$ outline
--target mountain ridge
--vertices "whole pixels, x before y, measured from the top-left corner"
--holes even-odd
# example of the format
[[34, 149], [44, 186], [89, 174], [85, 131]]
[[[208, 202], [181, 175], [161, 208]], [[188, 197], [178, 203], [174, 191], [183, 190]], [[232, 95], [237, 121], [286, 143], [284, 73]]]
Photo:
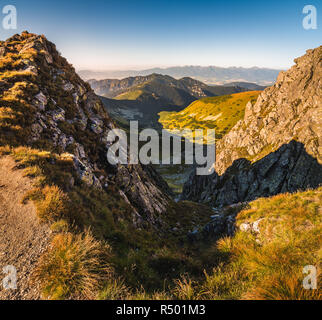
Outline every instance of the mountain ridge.
[[[66, 153], [74, 169], [71, 173], [72, 185], [80, 183], [103, 190], [110, 188], [113, 184], [119, 189], [116, 193], [127, 203], [131, 204], [135, 216], [142, 222], [139, 212], [152, 224], [157, 215], [166, 212], [166, 207], [171, 201], [168, 195], [159, 189], [160, 184], [169, 192], [166, 185], [151, 168], [140, 166], [112, 166], [107, 162], [106, 155], [109, 145], [106, 141], [106, 134], [116, 126], [105, 110], [101, 102], [89, 86], [80, 79], [71, 65], [58, 53], [54, 44], [48, 41], [45, 37], [24, 32], [20, 35], [15, 35], [6, 41], [0, 43], [2, 49], [0, 54], [1, 62], [0, 68], [2, 72], [0, 78], [1, 109], [0, 118], [0, 145], [22, 146], [43, 149], [58, 154]], [[67, 182], [63, 189], [70, 189]], [[159, 196], [161, 201], [156, 200]]]
[[237, 81], [254, 82], [260, 85], [268, 85], [275, 82], [277, 75], [282, 70], [275, 69], [252, 67], [254, 68], [230, 67], [226, 68], [213, 66], [206, 67], [198, 66], [184, 66], [183, 67], [153, 68], [139, 71], [141, 70], [101, 71], [97, 72], [93, 71], [79, 70], [78, 73], [84, 80], [88, 80], [94, 78], [99, 80], [109, 78], [116, 78], [118, 79], [133, 76], [144, 76], [155, 73], [172, 76], [177, 79], [185, 77], [190, 77], [208, 84], [224, 84], [224, 83]]
[[159, 127], [158, 122], [158, 113], [162, 111], [179, 111], [187, 106], [194, 101], [206, 97], [215, 96], [247, 91], [246, 85], [238, 86], [238, 84], [230, 86], [209, 86], [199, 81], [187, 77], [177, 80], [167, 75], [152, 74], [145, 77], [140, 76], [127, 78], [120, 80], [107, 79], [99, 81], [93, 80], [87, 81], [91, 86], [97, 95], [103, 96], [102, 100], [108, 111], [113, 115], [120, 118], [125, 117], [126, 120], [138, 120], [142, 126], [146, 126]]

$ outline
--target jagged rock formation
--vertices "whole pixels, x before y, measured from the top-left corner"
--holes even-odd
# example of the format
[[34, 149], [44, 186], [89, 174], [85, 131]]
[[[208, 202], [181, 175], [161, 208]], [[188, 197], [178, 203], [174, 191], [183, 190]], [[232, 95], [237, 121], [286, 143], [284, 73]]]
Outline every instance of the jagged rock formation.
[[319, 186], [322, 181], [322, 166], [312, 157], [308, 155], [303, 145], [295, 141], [292, 141], [288, 144], [284, 145], [279, 149], [253, 164], [249, 161], [245, 159], [240, 159], [235, 161], [232, 166], [228, 168], [224, 174], [220, 176], [216, 173], [210, 176], [205, 176], [199, 177], [194, 175], [185, 185], [184, 190], [184, 196], [194, 201], [207, 202], [216, 207], [229, 205], [235, 203], [254, 200], [260, 197], [266, 197], [287, 192], [293, 192], [310, 187], [315, 188]]
[[[111, 185], [117, 188], [124, 200], [132, 206], [134, 219], [136, 223], [147, 221], [153, 224], [157, 223], [160, 215], [166, 212], [170, 200], [167, 184], [150, 168], [139, 165], [133, 166], [111, 166], [107, 161], [106, 155], [109, 145], [106, 141], [106, 134], [116, 126], [106, 112], [101, 102], [89, 86], [76, 74], [74, 69], [58, 52], [54, 44], [48, 41], [45, 37], [24, 32], [20, 35], [16, 35], [4, 42], [0, 42], [0, 99], [1, 103], [0, 132], [0, 145], [27, 146], [53, 151], [61, 154], [66, 152], [66, 157], [72, 158], [78, 178], [90, 186], [108, 191]], [[71, 186], [76, 182], [71, 180]]]
[[292, 192], [310, 187], [314, 188], [322, 183], [322, 87], [322, 46], [312, 50], [308, 50], [304, 56], [295, 60], [296, 65], [286, 72], [281, 72], [275, 85], [262, 92], [254, 105], [248, 102], [244, 120], [238, 122], [234, 128], [217, 143], [216, 173], [208, 177], [202, 177], [192, 176], [184, 187], [183, 198], [197, 201], [208, 202], [215, 206], [220, 206], [252, 200], [258, 197], [274, 195], [283, 192]]

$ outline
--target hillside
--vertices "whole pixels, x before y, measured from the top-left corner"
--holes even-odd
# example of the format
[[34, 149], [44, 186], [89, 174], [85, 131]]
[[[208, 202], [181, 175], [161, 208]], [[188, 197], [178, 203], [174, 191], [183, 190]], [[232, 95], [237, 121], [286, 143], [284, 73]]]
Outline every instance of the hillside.
[[[174, 268], [159, 270], [159, 262], [166, 256], [173, 256], [184, 234], [196, 224], [207, 220], [212, 211], [206, 207], [188, 202], [177, 204], [171, 199], [169, 187], [150, 166], [111, 166], [106, 159], [106, 152], [109, 146], [105, 139], [106, 134], [116, 126], [105, 110], [100, 100], [86, 83], [79, 78], [72, 67], [57, 51], [55, 45], [42, 36], [24, 32], [0, 43], [0, 145], [1, 177], [8, 176], [14, 162], [16, 167], [23, 171], [18, 174], [28, 177], [28, 187], [19, 184], [16, 178], [17, 197], [10, 196], [1, 205], [10, 205], [12, 216], [0, 210], [2, 225], [10, 229], [10, 235], [17, 235], [17, 239], [11, 239], [9, 244], [13, 252], [20, 252], [18, 240], [30, 238], [28, 244], [37, 243], [34, 249], [12, 260], [5, 260], [20, 268], [25, 258], [32, 257], [32, 263], [27, 263], [19, 276], [38, 285], [30, 295], [15, 295], [12, 299], [41, 297], [48, 299], [97, 299], [104, 289], [111, 288], [113, 297], [103, 293], [105, 298], [120, 297], [129, 288], [128, 295], [133, 294], [143, 286], [150, 291], [160, 289], [165, 278], [172, 279], [192, 268], [189, 255], [184, 253], [177, 260], [173, 260]], [[0, 188], [0, 198], [6, 197], [10, 184], [5, 181]], [[171, 230], [178, 224], [183, 211], [190, 214], [180, 221], [180, 229], [177, 233]], [[43, 228], [52, 232], [54, 237], [48, 238], [40, 235]], [[0, 243], [7, 245], [7, 234], [0, 231]], [[20, 206], [22, 199], [29, 209]], [[26, 215], [20, 219], [18, 213]]]
[[[306, 276], [303, 272], [305, 266], [315, 266], [318, 270], [322, 267], [321, 263], [322, 223], [322, 188], [291, 194], [282, 194], [269, 198], [261, 198], [246, 205], [232, 206], [218, 210], [212, 221], [193, 234], [194, 239], [214, 244], [203, 253], [208, 255], [209, 259], [219, 258], [219, 264], [212, 271], [205, 274], [205, 279], [194, 283], [190, 277], [184, 277], [178, 284], [177, 292], [182, 299], [221, 300], [322, 300], [322, 275], [318, 272], [317, 289], [313, 290], [308, 290], [303, 287], [303, 280]], [[222, 237], [217, 242], [213, 242], [221, 232]], [[232, 224], [237, 228], [232, 234]]]
[[155, 74], [145, 76], [131, 77], [120, 80], [114, 79], [98, 80], [89, 80], [88, 82], [91, 86], [97, 95], [103, 96], [107, 98], [115, 98], [121, 100], [136, 100], [140, 95], [147, 94], [155, 95], [155, 97], [168, 99], [170, 104], [179, 105], [185, 105], [188, 98], [192, 99], [196, 99], [209, 96], [222, 95], [241, 91], [241, 88], [248, 88], [245, 83], [239, 87], [237, 83], [233, 84], [230, 86], [209, 86], [201, 82], [188, 77], [177, 80], [167, 75]]
[[[5, 42], [0, 43], [3, 49], [0, 67], [1, 73], [0, 78], [1, 88], [0, 145], [10, 145], [14, 147], [25, 146], [42, 149], [59, 154], [67, 153], [67, 160], [75, 169], [75, 178], [71, 172], [69, 179], [80, 179], [90, 186], [96, 186], [99, 190], [111, 185], [111, 178], [124, 191], [124, 199], [132, 198], [135, 210], [143, 210], [149, 215], [157, 212], [162, 213], [166, 209], [163, 204], [151, 203], [148, 199], [154, 191], [156, 198], [160, 197], [161, 203], [166, 203], [163, 193], [156, 187], [154, 182], [149, 177], [148, 169], [139, 166], [135, 168], [111, 167], [104, 158], [108, 147], [104, 138], [109, 130], [116, 126], [105, 111], [100, 101], [87, 84], [82, 81], [76, 74], [73, 68], [57, 52], [54, 45], [49, 42], [43, 37], [39, 37], [24, 32], [21, 36], [17, 35]], [[136, 182], [132, 184], [140, 176], [146, 178], [146, 186]], [[123, 181], [127, 175], [128, 183], [126, 188]], [[65, 181], [64, 188], [68, 188], [69, 181]], [[144, 199], [144, 194], [149, 196]]]
[[322, 182], [321, 150], [322, 124], [322, 89], [320, 80], [322, 75], [322, 46], [312, 50], [308, 50], [306, 55], [295, 60], [296, 65], [286, 72], [281, 72], [275, 85], [263, 91], [259, 96], [256, 103], [247, 103], [244, 119], [240, 121], [217, 143], [216, 172], [212, 176], [206, 177], [191, 176], [184, 188], [183, 198], [203, 202], [208, 202], [215, 206], [235, 203], [253, 200], [259, 197], [273, 195], [283, 192], [294, 192], [300, 189], [317, 188]]
[[164, 75], [168, 75], [177, 79], [188, 77], [204, 82], [210, 85], [219, 84], [219, 85], [231, 82], [251, 82], [266, 86], [274, 83], [280, 70], [264, 68], [246, 68], [230, 67], [226, 68], [213, 66], [206, 67], [200, 66], [177, 66], [179, 67], [157, 68], [134, 71], [136, 70], [108, 71], [99, 71], [81, 70], [77, 73], [85, 80], [93, 79], [102, 80], [100, 79], [114, 78], [119, 79], [128, 77], [147, 76], [154, 73]]
[[223, 96], [208, 98], [204, 98], [194, 102], [182, 111], [176, 113], [174, 112], [161, 112], [159, 122], [162, 124], [163, 128], [174, 133], [181, 130], [188, 129], [192, 130], [201, 129], [216, 129], [216, 137], [220, 139], [223, 135], [227, 134], [238, 121], [244, 118], [246, 105], [250, 102], [254, 104], [260, 92], [258, 91], [252, 91], [250, 92], [246, 92]]
[[156, 127], [158, 118], [157, 114], [162, 111], [180, 111], [194, 101], [201, 98], [229, 94], [248, 90], [244, 87], [239, 87], [238, 85], [226, 86], [208, 86], [201, 82], [190, 78], [184, 78], [177, 80], [169, 76], [156, 74], [153, 74], [145, 77], [133, 77], [120, 80], [100, 80], [102, 81], [90, 80], [89, 83], [97, 95], [102, 96], [102, 101], [110, 114], [114, 117], [129, 120], [138, 120], [142, 126], [149, 126]]
[[[8, 291], [0, 286], [0, 299], [100, 300], [235, 299], [321, 299], [321, 280], [317, 291], [303, 290], [303, 267], [310, 264], [320, 268], [321, 260], [321, 142], [321, 87], [322, 47], [308, 51], [307, 55], [296, 60], [296, 65], [290, 71], [281, 74], [276, 85], [259, 94], [256, 104], [252, 101], [258, 93], [250, 92], [210, 99], [211, 103], [199, 102], [210, 118], [222, 104], [229, 109], [233, 105], [237, 115], [229, 120], [230, 110], [224, 124], [219, 123], [224, 135], [218, 143], [217, 173], [207, 177], [191, 176], [183, 191], [183, 198], [196, 201], [174, 201], [168, 185], [150, 165], [110, 165], [105, 157], [109, 146], [105, 136], [117, 125], [92, 89], [76, 74], [75, 70], [57, 50], [55, 45], [42, 36], [25, 32], [0, 42], [0, 265], [16, 266], [18, 273], [17, 291]], [[238, 120], [246, 103], [244, 119]], [[316, 189], [295, 192], [307, 188]]]
[[[176, 135], [183, 136], [191, 141], [202, 143], [201, 138], [198, 134], [191, 135], [183, 131], [187, 129], [193, 130], [200, 129], [216, 129], [216, 139], [220, 139], [231, 130], [234, 125], [240, 120], [243, 119], [247, 103], [256, 101], [260, 91], [251, 91], [224, 96], [205, 98], [195, 101], [185, 109], [179, 112], [168, 112], [164, 111], [159, 113], [159, 121], [163, 128]], [[156, 169], [168, 183], [175, 193], [182, 193], [184, 183], [186, 182], [193, 171], [193, 166], [185, 165], [175, 165], [165, 166], [157, 166]], [[210, 138], [207, 143], [213, 142]]]

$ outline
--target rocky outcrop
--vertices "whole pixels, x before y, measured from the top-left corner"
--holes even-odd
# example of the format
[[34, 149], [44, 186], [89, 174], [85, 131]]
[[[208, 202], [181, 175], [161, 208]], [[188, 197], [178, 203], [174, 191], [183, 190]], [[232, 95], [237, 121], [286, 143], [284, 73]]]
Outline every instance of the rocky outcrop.
[[283, 192], [293, 192], [300, 189], [313, 188], [322, 183], [322, 81], [322, 46], [312, 50], [308, 50], [304, 56], [295, 60], [296, 65], [286, 72], [281, 72], [275, 85], [262, 92], [254, 105], [247, 103], [244, 121], [239, 121], [233, 129], [217, 143], [216, 167], [216, 173], [208, 177], [200, 177], [192, 175], [184, 187], [182, 198], [202, 202], [207, 202], [214, 206], [222, 206], [234, 203], [253, 200], [259, 197], [271, 196]]
[[198, 228], [188, 234], [188, 239], [191, 241], [215, 241], [222, 237], [228, 236], [231, 237], [235, 234], [236, 228], [236, 217], [239, 212], [247, 207], [247, 203], [237, 203], [220, 209], [216, 208], [213, 209], [214, 213], [211, 217], [211, 221], [205, 225], [198, 229]]
[[246, 201], [251, 201], [261, 197], [266, 197], [287, 192], [294, 192], [302, 189], [318, 187], [322, 181], [322, 166], [311, 156], [307, 153], [303, 144], [292, 140], [289, 144], [284, 145], [279, 149], [253, 164], [249, 161], [245, 159], [241, 159], [237, 160], [228, 168], [224, 174], [220, 176], [216, 173], [210, 176], [199, 177], [194, 174], [185, 185], [183, 192], [184, 197], [194, 201], [209, 203], [215, 207], [220, 207]]
[[[16, 145], [26, 145], [63, 154], [73, 162], [77, 179], [90, 186], [101, 189], [107, 192], [117, 192], [132, 208], [137, 221], [145, 221], [153, 224], [157, 223], [166, 212], [168, 206], [171, 201], [168, 187], [151, 167], [118, 165], [114, 167], [108, 163], [106, 155], [109, 145], [106, 141], [106, 137], [109, 131], [115, 128], [115, 125], [105, 110], [100, 100], [91, 89], [89, 85], [79, 78], [74, 69], [58, 52], [54, 44], [48, 41], [45, 37], [24, 32], [20, 35], [16, 35], [4, 42], [0, 42], [0, 47], [4, 61], [0, 66], [7, 73], [4, 85], [0, 87], [0, 94], [4, 96], [4, 101], [9, 105], [5, 98], [9, 93], [13, 95], [20, 94], [19, 101], [23, 101], [24, 117], [18, 121], [23, 131], [22, 139], [17, 142], [18, 136], [14, 136]], [[9, 144], [9, 129], [3, 132], [5, 143]]]

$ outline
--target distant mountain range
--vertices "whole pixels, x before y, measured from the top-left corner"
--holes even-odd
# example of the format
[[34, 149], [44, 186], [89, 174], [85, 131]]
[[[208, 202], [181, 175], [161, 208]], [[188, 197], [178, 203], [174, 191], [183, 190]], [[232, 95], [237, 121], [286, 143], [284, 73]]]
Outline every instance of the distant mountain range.
[[154, 126], [158, 124], [158, 113], [162, 111], [180, 111], [193, 102], [201, 98], [226, 95], [252, 90], [262, 90], [265, 88], [255, 84], [249, 83], [234, 83], [223, 86], [209, 86], [197, 80], [187, 77], [177, 80], [167, 75], [153, 74], [152, 75], [144, 76], [131, 77], [120, 80], [112, 79], [98, 80], [90, 80], [88, 81], [95, 93], [102, 97], [102, 101], [109, 112], [116, 118], [123, 118], [127, 120], [139, 120], [142, 126]]
[[[165, 165], [149, 165], [112, 163], [107, 155], [117, 146], [108, 139], [118, 127], [88, 84], [79, 77], [72, 66], [43, 35], [30, 34], [26, 31], [0, 43], [0, 264], [18, 273], [17, 290], [0, 290], [0, 300], [160, 300], [209, 300], [321, 300], [320, 274], [307, 285], [316, 282], [316, 291], [303, 286], [303, 266], [311, 266], [311, 275], [321, 267], [322, 135], [322, 46], [306, 52], [289, 71], [281, 72], [275, 84], [261, 92], [243, 92], [220, 97], [202, 98], [183, 112], [162, 118], [166, 128], [217, 128], [215, 171], [210, 175], [198, 175], [193, 165]], [[128, 100], [105, 99], [110, 104], [131, 103], [145, 116], [156, 112], [161, 103], [184, 103], [201, 95], [214, 94], [214, 90], [246, 90], [240, 87], [212, 87], [188, 79], [174, 80], [170, 77], [152, 75], [148, 80], [134, 79], [123, 93], [120, 83], [113, 81], [115, 98]], [[195, 159], [211, 161], [209, 150], [205, 154], [195, 148]], [[146, 153], [149, 146], [142, 141], [139, 152]], [[146, 97], [156, 104], [144, 104]], [[169, 187], [181, 195], [175, 198]], [[165, 150], [158, 141], [162, 155]], [[183, 145], [182, 156], [188, 150]]]
[[204, 82], [209, 85], [217, 84], [218, 85], [234, 82], [252, 82], [257, 84], [266, 86], [274, 83], [278, 75], [281, 70], [254, 67], [252, 68], [246, 68], [232, 67], [226, 68], [211, 66], [207, 67], [197, 66], [186, 66], [182, 67], [158, 68], [143, 70], [126, 70], [104, 71], [100, 71], [82, 70], [77, 73], [86, 81], [90, 79], [102, 80], [103, 79], [120, 79], [128, 77], [145, 76], [156, 73], [157, 74], [168, 75], [177, 79], [188, 77]]

